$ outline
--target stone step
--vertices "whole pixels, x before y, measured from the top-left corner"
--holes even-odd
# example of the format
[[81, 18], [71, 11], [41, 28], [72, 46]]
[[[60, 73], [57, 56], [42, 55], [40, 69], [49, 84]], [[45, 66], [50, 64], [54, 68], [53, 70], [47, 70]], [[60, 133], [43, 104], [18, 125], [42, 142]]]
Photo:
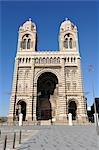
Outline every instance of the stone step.
[[42, 120], [41, 122], [40, 120], [40, 125], [51, 125], [51, 120]]

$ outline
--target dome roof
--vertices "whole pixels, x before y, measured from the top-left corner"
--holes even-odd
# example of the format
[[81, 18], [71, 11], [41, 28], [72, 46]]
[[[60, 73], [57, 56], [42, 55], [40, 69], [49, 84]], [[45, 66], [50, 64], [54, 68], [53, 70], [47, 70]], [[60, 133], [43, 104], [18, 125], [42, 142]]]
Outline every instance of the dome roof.
[[29, 20], [24, 23], [23, 26], [20, 27], [20, 30], [30, 30], [31, 31], [36, 30], [36, 26], [35, 23], [32, 22], [30, 17]]
[[64, 22], [62, 22], [60, 27], [60, 31], [73, 30], [77, 30], [77, 28], [67, 17]]

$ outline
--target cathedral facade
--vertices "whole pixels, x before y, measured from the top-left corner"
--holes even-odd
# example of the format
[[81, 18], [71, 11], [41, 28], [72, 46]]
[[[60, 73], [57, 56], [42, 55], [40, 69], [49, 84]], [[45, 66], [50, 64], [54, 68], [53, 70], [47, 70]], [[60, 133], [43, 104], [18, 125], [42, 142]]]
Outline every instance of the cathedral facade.
[[23, 121], [27, 121], [29, 123], [37, 124], [38, 122], [41, 123], [45, 121], [49, 122], [50, 121], [56, 124], [63, 124], [68, 123], [68, 114], [71, 113], [72, 115], [72, 119], [77, 122], [87, 122], [87, 117], [86, 104], [84, 96], [82, 76], [81, 67], [81, 59], [79, 50], [78, 35], [77, 27], [68, 19], [61, 23], [59, 33], [59, 51], [37, 51], [37, 34], [36, 25], [29, 18], [29, 21], [26, 21], [19, 29], [17, 52], [15, 60], [15, 65], [14, 70], [12, 90], [10, 101], [10, 108], [8, 118], [8, 122], [18, 121], [20, 112], [23, 114]]

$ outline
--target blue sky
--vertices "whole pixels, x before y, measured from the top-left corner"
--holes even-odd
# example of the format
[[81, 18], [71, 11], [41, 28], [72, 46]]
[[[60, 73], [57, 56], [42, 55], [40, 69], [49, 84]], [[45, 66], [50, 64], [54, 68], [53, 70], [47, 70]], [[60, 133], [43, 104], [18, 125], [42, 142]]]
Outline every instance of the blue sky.
[[98, 17], [99, 11], [99, 4], [96, 2], [90, 1], [92, 2], [64, 2], [59, 2], [61, 1], [55, 2], [56, 1], [52, 2], [51, 1], [47, 2], [32, 2], [34, 1], [26, 2], [20, 2], [16, 1], [18, 2], [2, 2], [0, 6], [1, 6], [0, 27], [0, 83], [0, 116], [5, 116], [8, 114], [9, 108], [10, 99], [12, 83], [13, 75], [14, 63], [17, 47], [18, 30], [19, 26], [23, 24], [24, 22], [30, 18], [35, 22], [37, 26], [38, 38], [38, 49], [41, 50], [58, 50], [58, 41], [59, 27], [61, 23], [66, 17], [70, 19], [73, 23], [77, 25], [78, 29], [79, 39], [79, 44], [81, 56], [82, 70], [83, 77], [84, 83], [84, 91], [88, 101], [88, 105], [91, 105], [93, 103], [92, 90], [92, 82], [91, 73], [88, 72], [89, 65], [93, 65], [94, 69], [93, 76], [94, 83], [95, 97], [99, 97], [99, 85], [98, 87], [99, 79], [99, 66], [98, 68], [99, 60], [99, 47], [98, 43], [99, 39], [99, 15]]

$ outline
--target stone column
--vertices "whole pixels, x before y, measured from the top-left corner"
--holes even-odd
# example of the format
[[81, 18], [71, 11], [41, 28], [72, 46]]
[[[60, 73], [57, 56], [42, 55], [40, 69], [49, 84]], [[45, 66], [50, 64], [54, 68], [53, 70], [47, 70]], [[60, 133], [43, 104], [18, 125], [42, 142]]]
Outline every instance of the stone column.
[[56, 99], [54, 98], [57, 98], [53, 96], [55, 95], [51, 95], [49, 100], [51, 104], [52, 114], [52, 118], [55, 118], [56, 116], [56, 107], [55, 109], [56, 105]]
[[12, 88], [12, 92], [10, 100], [10, 108], [8, 117], [8, 121], [9, 123], [14, 121], [15, 113], [15, 107], [16, 99], [17, 85], [18, 72], [18, 68], [19, 62], [18, 58], [15, 58], [15, 63], [14, 67], [15, 65], [14, 70], [13, 83]]
[[36, 118], [36, 109], [37, 97], [37, 83], [34, 83], [34, 93], [33, 106], [33, 119], [35, 122]]
[[55, 92], [55, 117], [57, 120], [58, 114], [58, 106], [57, 108], [58, 104], [59, 97], [58, 92], [59, 94], [58, 84], [56, 84], [56, 88], [54, 94]]
[[66, 116], [66, 102], [65, 95], [66, 97], [66, 93], [65, 89], [66, 91], [65, 86], [65, 67], [64, 62], [65, 64], [64, 59], [61, 59], [61, 79], [59, 85], [60, 83], [59, 88], [59, 106], [60, 104], [59, 111], [59, 120], [65, 120], [65, 122], [67, 117]]
[[81, 122], [87, 122], [87, 112], [85, 100], [84, 96], [83, 85], [82, 75], [81, 68], [80, 58], [79, 57], [77, 61], [78, 65], [78, 82], [79, 80], [78, 84], [79, 83], [78, 87], [79, 91], [76, 92], [80, 93], [78, 97], [79, 97], [78, 100], [79, 101], [78, 112], [77, 117], [78, 115], [78, 121]]
[[27, 108], [27, 112], [26, 117], [29, 123], [30, 122], [33, 120], [33, 88], [34, 84], [33, 86], [34, 80], [34, 71], [35, 67], [34, 69], [35, 65], [35, 61], [33, 58], [31, 61], [31, 72], [30, 85], [30, 96], [28, 100]]
[[26, 120], [29, 122], [33, 121], [32, 120], [32, 96], [29, 98], [28, 98], [26, 110]]

